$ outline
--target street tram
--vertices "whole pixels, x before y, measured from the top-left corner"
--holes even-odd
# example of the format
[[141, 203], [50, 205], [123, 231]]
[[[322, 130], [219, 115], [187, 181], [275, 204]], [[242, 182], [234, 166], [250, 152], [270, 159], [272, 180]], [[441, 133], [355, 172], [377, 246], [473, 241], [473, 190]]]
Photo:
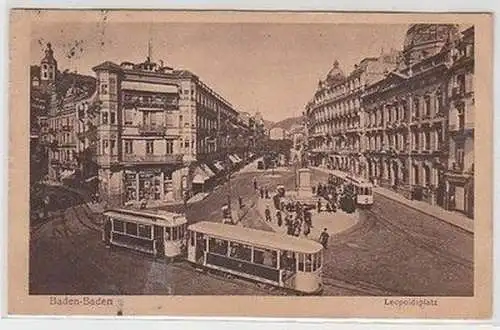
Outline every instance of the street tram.
[[367, 207], [373, 205], [373, 184], [362, 179], [352, 176], [346, 176], [345, 181], [347, 186], [348, 192], [356, 196], [356, 203], [358, 206]]
[[162, 211], [138, 211], [123, 209], [111, 209], [103, 212], [104, 217], [103, 232], [103, 240], [108, 246], [112, 245], [127, 248], [161, 257], [174, 258], [182, 255], [185, 248], [185, 240], [187, 228], [187, 221], [184, 215]]
[[322, 284], [323, 246], [315, 241], [247, 228], [206, 221], [191, 224], [188, 228], [187, 260], [198, 267], [244, 278], [261, 283], [284, 288], [305, 294], [319, 294], [322, 290]]

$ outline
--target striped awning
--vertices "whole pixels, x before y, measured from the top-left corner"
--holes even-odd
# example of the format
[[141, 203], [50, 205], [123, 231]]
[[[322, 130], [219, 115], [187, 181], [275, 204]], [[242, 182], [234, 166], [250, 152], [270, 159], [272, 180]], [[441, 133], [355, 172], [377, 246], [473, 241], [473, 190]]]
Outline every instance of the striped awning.
[[221, 171], [225, 170], [225, 169], [221, 162], [219, 161], [215, 162], [214, 161], [214, 166]]
[[206, 173], [209, 178], [214, 176], [215, 174], [206, 164], [202, 163], [201, 165], [200, 163], [200, 166], [205, 173]]
[[235, 164], [239, 162], [233, 155], [229, 155], [229, 158], [233, 164]]
[[209, 179], [208, 175], [198, 166], [199, 167], [196, 167], [194, 172], [193, 183], [203, 184], [208, 179]]

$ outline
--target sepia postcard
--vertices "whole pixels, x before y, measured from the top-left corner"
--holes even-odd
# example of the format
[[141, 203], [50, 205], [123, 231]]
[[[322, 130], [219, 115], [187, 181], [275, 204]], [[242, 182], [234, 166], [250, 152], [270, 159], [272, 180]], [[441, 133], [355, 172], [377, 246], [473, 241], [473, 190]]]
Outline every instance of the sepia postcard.
[[13, 9], [10, 14], [9, 110], [10, 116], [8, 252], [8, 314], [13, 315], [120, 315], [329, 318], [421, 318], [490, 319], [492, 310], [493, 27], [491, 14], [401, 13], [120, 10], [49, 10]]

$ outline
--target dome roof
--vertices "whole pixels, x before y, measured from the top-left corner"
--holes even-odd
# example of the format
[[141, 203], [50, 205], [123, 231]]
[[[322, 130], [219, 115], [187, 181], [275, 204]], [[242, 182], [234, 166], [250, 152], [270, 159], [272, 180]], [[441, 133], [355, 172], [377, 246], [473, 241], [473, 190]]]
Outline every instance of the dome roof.
[[409, 28], [406, 33], [404, 45], [404, 51], [414, 47], [429, 43], [444, 43], [448, 38], [456, 36], [459, 33], [457, 25], [447, 24], [412, 24]]
[[419, 61], [429, 56], [431, 56], [439, 52], [447, 41], [455, 38], [458, 36], [459, 32], [458, 26], [450, 24], [411, 24], [406, 33], [403, 50], [407, 62], [412, 62]]
[[326, 80], [329, 83], [334, 83], [343, 81], [345, 78], [345, 76], [343, 72], [340, 68], [339, 65], [339, 63], [336, 59], [333, 64], [333, 66], [330, 70], [327, 75]]

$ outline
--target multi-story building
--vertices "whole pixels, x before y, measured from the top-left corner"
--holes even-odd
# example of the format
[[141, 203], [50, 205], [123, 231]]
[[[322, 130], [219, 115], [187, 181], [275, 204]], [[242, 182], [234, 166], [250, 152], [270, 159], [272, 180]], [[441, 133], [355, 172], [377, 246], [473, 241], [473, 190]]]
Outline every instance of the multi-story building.
[[320, 80], [313, 99], [306, 107], [307, 126], [309, 142], [309, 151], [312, 155], [311, 160], [313, 164], [326, 166], [330, 168], [348, 171], [359, 174], [364, 174], [366, 167], [363, 153], [364, 131], [364, 113], [361, 100], [365, 87], [372, 82], [383, 77], [384, 73], [395, 66], [396, 53], [392, 50], [391, 53], [382, 55], [378, 58], [366, 58], [356, 65], [353, 71], [346, 76], [340, 68], [339, 62], [335, 61], [332, 68], [328, 73], [325, 80]]
[[[473, 197], [474, 92], [473, 87], [474, 63], [474, 28], [470, 27], [461, 33], [458, 26], [442, 24], [412, 24], [407, 31], [402, 51], [396, 56], [392, 55], [385, 59], [364, 59], [353, 72], [358, 72], [363, 63], [380, 63], [377, 70], [364, 69], [375, 73], [370, 80], [351, 74], [354, 80], [351, 84], [335, 63], [326, 80], [320, 82], [314, 98], [306, 107], [307, 132], [313, 164], [327, 166], [356, 173], [372, 180], [380, 185], [394, 190], [407, 197], [463, 212], [473, 218]], [[333, 165], [327, 157], [334, 154]]]
[[87, 108], [94, 98], [96, 81], [93, 77], [59, 71], [50, 42], [46, 47], [45, 54], [39, 66], [32, 66], [32, 94], [31, 107], [45, 107], [45, 116], [38, 116], [40, 131], [40, 139], [47, 145], [48, 165], [47, 175], [54, 180], [60, 180], [73, 174], [78, 169], [82, 175], [87, 170], [82, 162], [81, 153], [86, 147], [86, 138], [82, 141], [81, 134], [85, 132], [84, 126], [88, 125], [84, 117], [85, 111], [77, 111], [77, 109]]
[[450, 37], [458, 33], [457, 27], [452, 25], [414, 24], [408, 29], [402, 54], [398, 68], [390, 73], [383, 79], [369, 86], [365, 92], [363, 100], [367, 118], [368, 156], [368, 175], [376, 180], [380, 185], [394, 189], [407, 197], [426, 201], [432, 204], [444, 205], [445, 199], [444, 173], [446, 169], [447, 145], [446, 137], [447, 127], [447, 62], [448, 52], [447, 43]]
[[132, 201], [139, 201], [144, 198], [156, 200], [181, 200], [192, 194], [204, 189], [206, 183], [220, 172], [225, 172], [232, 166], [241, 162], [241, 144], [237, 142], [245, 132], [239, 124], [238, 113], [231, 104], [200, 80], [198, 76], [186, 70], [176, 70], [166, 65], [154, 63], [149, 56], [146, 61], [138, 64], [124, 62], [119, 65], [108, 61], [94, 67], [98, 81], [98, 99], [101, 104], [98, 132], [99, 140], [97, 153], [101, 183], [101, 194], [114, 204], [120, 204]]
[[473, 219], [474, 213], [474, 127], [475, 117], [474, 94], [474, 27], [470, 27], [462, 32], [462, 37], [453, 41], [450, 47], [448, 62], [449, 67], [447, 95], [449, 100], [448, 127], [448, 138], [446, 142], [449, 144], [447, 168], [445, 173], [446, 195], [446, 208], [453, 210], [457, 210], [464, 213]]

